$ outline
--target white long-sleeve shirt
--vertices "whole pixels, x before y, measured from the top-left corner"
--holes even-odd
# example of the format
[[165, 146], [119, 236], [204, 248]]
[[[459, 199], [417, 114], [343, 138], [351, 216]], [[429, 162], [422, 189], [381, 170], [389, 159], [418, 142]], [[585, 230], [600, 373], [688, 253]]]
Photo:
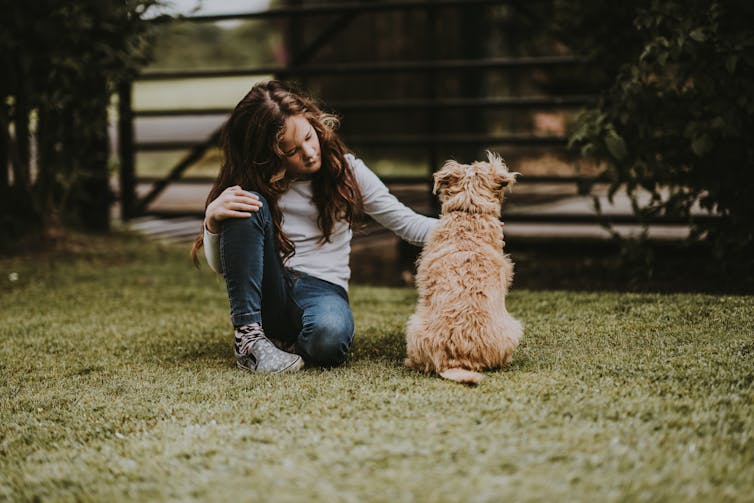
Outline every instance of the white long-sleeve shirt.
[[[350, 276], [350, 243], [353, 233], [346, 221], [335, 221], [329, 242], [321, 242], [322, 233], [317, 224], [318, 210], [312, 199], [312, 181], [294, 181], [287, 192], [281, 195], [278, 203], [283, 216], [282, 229], [295, 246], [295, 254], [287, 260], [286, 266], [336, 284], [347, 289]], [[361, 160], [348, 153], [346, 158], [354, 172], [363, 200], [364, 211], [376, 221], [403, 239], [415, 245], [423, 245], [437, 224], [437, 219], [418, 214], [400, 202]], [[219, 249], [219, 234], [210, 233], [205, 226], [204, 237], [205, 256], [210, 267], [218, 273], [222, 273]]]

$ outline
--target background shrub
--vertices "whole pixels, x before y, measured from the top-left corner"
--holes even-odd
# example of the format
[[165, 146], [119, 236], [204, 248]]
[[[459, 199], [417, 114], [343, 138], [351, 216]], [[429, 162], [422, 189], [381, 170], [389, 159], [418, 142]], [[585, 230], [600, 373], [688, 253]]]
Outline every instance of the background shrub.
[[[605, 177], [610, 181], [610, 198], [619, 190], [625, 190], [634, 202], [634, 212], [645, 222], [654, 215], [690, 218], [692, 208], [699, 207], [717, 218], [692, 223], [692, 238], [703, 237], [712, 243], [717, 257], [741, 259], [750, 263], [754, 254], [754, 198], [750, 192], [754, 185], [754, 23], [754, 3], [740, 0], [717, 1], [641, 0], [619, 5], [590, 0], [556, 2], [555, 17], [558, 34], [577, 53], [586, 55], [594, 69], [588, 76], [602, 88], [596, 105], [582, 113], [569, 142], [585, 156], [603, 163]], [[648, 199], [637, 199], [642, 188], [650, 195]]]

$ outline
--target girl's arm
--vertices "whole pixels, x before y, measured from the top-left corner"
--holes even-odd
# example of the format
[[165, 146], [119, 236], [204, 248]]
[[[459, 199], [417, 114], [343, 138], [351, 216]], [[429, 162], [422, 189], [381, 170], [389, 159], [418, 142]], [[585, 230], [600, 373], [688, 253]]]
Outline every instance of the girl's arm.
[[403, 204], [393, 195], [376, 175], [359, 159], [348, 153], [346, 157], [353, 170], [362, 193], [365, 212], [379, 223], [409, 243], [420, 246], [425, 243], [437, 224], [437, 219], [424, 216], [417, 213]]
[[249, 218], [252, 212], [258, 211], [262, 204], [259, 198], [256, 194], [244, 190], [239, 186], [233, 186], [224, 190], [216, 199], [209, 203], [205, 212], [203, 245], [205, 252], [205, 257], [210, 268], [218, 274], [222, 274], [222, 267], [219, 250], [219, 232], [220, 222], [228, 218]]
[[212, 270], [218, 274], [222, 274], [222, 265], [220, 260], [219, 245], [220, 235], [212, 233], [208, 230], [205, 223], [204, 230], [203, 244], [205, 256], [207, 263]]

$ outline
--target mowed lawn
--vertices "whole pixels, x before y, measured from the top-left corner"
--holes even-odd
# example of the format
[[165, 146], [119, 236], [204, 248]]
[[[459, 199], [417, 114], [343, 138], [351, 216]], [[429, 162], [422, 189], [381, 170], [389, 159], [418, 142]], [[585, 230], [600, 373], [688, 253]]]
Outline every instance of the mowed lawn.
[[331, 370], [310, 369], [291, 375], [255, 375], [235, 369], [224, 284], [204, 266], [199, 272], [190, 265], [187, 250], [119, 235], [109, 238], [78, 236], [58, 252], [0, 259], [0, 500], [282, 501], [754, 501], [754, 297], [689, 294], [642, 294], [512, 290], [508, 309], [525, 324], [525, 338], [509, 369], [489, 373], [477, 389], [410, 372], [401, 366], [404, 350], [403, 329], [416, 297], [414, 289], [352, 286], [351, 296], [358, 329], [352, 355], [344, 367]]

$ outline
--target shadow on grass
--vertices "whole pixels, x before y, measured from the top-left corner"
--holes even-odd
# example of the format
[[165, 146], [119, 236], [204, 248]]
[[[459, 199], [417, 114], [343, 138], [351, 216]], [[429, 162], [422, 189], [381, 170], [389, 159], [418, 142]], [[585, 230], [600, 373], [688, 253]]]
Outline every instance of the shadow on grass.
[[201, 368], [228, 364], [230, 362], [234, 363], [232, 347], [232, 337], [228, 336], [227, 341], [213, 340], [202, 340], [174, 341], [170, 344], [157, 340], [153, 342], [145, 341], [132, 350], [142, 362], [160, 365], [186, 365]]
[[189, 347], [177, 352], [174, 356], [176, 360], [187, 361], [225, 361], [233, 358], [232, 346], [232, 338], [229, 334], [227, 341], [209, 341], [205, 343]]

